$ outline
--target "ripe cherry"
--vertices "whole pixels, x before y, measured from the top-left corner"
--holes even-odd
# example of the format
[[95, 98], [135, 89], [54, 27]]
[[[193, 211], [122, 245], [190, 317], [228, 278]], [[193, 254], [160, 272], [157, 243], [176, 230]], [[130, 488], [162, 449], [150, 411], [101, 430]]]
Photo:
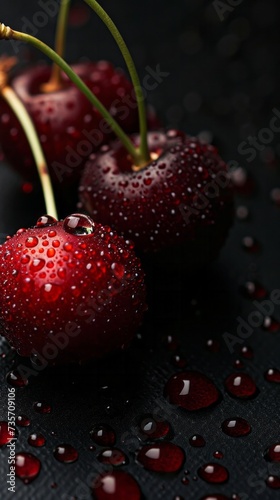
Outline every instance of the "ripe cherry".
[[48, 359], [50, 364], [84, 360], [105, 355], [111, 352], [128, 346], [142, 318], [145, 307], [145, 285], [139, 259], [135, 256], [132, 246], [108, 227], [93, 222], [89, 217], [79, 214], [74, 214], [60, 222], [49, 216], [41, 217], [34, 228], [20, 230], [0, 247], [0, 315], [5, 335], [13, 347], [23, 356], [43, 356]]

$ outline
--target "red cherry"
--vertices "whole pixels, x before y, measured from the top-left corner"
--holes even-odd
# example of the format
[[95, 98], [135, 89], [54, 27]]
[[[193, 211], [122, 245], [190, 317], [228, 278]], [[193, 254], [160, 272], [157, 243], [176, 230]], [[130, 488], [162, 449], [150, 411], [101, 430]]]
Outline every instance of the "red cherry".
[[[195, 138], [188, 137], [182, 132], [170, 131], [166, 133], [158, 132], [150, 132], [148, 136], [150, 152], [154, 161], [138, 172], [133, 169], [132, 161], [119, 141], [115, 141], [108, 146], [103, 146], [101, 151], [96, 157], [88, 162], [81, 181], [80, 196], [83, 205], [96, 220], [109, 224], [121, 234], [135, 242], [137, 248], [145, 252], [156, 251], [178, 243], [185, 243], [190, 256], [195, 256], [200, 252], [204, 260], [211, 260], [223, 244], [232, 221], [232, 192], [227, 173], [227, 166], [221, 159], [213, 146], [202, 144]], [[138, 147], [139, 136], [135, 136], [133, 140]]]
[[[34, 122], [54, 181], [59, 182], [65, 181], [69, 178], [77, 178], [83, 168], [85, 160], [113, 135], [99, 113], [95, 110], [87, 99], [64, 74], [65, 88], [49, 93], [43, 93], [40, 86], [49, 81], [52, 67], [41, 65], [24, 70], [9, 83], [25, 105]], [[122, 72], [114, 68], [109, 62], [101, 61], [94, 63], [88, 62], [74, 65], [73, 69], [84, 81], [127, 132], [138, 131], [138, 113], [136, 108], [133, 87]], [[24, 133], [15, 116], [7, 104], [1, 98], [0, 103], [0, 141], [3, 147], [3, 151], [10, 163], [27, 179], [32, 179], [36, 174], [33, 157]]]
[[40, 355], [51, 364], [62, 362], [85, 360], [95, 357], [99, 357], [128, 345], [141, 321], [145, 305], [145, 287], [140, 262], [129, 244], [109, 228], [93, 222], [88, 216], [74, 214], [59, 222], [51, 218], [40, 218], [36, 227], [26, 230], [20, 230], [0, 247], [0, 314], [6, 337], [22, 356], [29, 356], [33, 353], [40, 360]]

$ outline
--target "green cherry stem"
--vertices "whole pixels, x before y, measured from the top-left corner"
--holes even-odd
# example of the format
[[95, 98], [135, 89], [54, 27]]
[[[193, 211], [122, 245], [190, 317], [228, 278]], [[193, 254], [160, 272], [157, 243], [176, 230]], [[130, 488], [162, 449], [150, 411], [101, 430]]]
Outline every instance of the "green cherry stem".
[[146, 165], [147, 161], [135, 147], [131, 140], [110, 114], [97, 97], [93, 94], [89, 88], [64, 60], [53, 50], [47, 45], [38, 39], [30, 35], [16, 31], [5, 25], [0, 23], [0, 39], [8, 40], [12, 39], [21, 41], [30, 44], [39, 50], [60, 66], [60, 67], [74, 84], [81, 90], [91, 103], [100, 113], [118, 137], [131, 156], [136, 166]]
[[[56, 53], [62, 57], [64, 56], [66, 41], [66, 36], [68, 20], [69, 11], [71, 3], [71, 0], [61, 0], [60, 10], [58, 16], [56, 31], [55, 49]], [[61, 68], [56, 64], [54, 63], [50, 79], [46, 84], [42, 85], [42, 90], [45, 92], [51, 92], [56, 91], [62, 88], [63, 84], [61, 72]]]
[[6, 81], [7, 77], [7, 73], [0, 70], [0, 93], [11, 108], [19, 121], [25, 133], [34, 157], [43, 192], [47, 213], [58, 220], [56, 206], [54, 198], [52, 186], [46, 160], [34, 125], [24, 105], [12, 88], [7, 85]]
[[133, 85], [138, 106], [140, 135], [141, 139], [140, 152], [142, 158], [147, 162], [149, 162], [150, 158], [147, 136], [147, 117], [145, 103], [145, 99], [143, 91], [135, 65], [129, 50], [122, 36], [114, 22], [100, 4], [95, 0], [84, 0], [94, 11], [100, 18], [109, 30], [116, 42], [122, 54], [128, 69]]

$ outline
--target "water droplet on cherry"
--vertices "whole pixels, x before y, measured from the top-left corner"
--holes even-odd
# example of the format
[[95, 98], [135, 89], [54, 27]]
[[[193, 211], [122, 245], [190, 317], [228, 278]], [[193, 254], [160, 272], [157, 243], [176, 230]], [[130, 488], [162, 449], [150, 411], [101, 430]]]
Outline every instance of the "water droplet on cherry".
[[95, 225], [91, 218], [87, 216], [79, 214], [75, 214], [68, 216], [63, 222], [63, 228], [67, 233], [78, 236], [90, 235], [90, 234], [94, 233], [95, 229]]
[[36, 226], [42, 228], [42, 227], [46, 227], [57, 224], [58, 221], [53, 217], [48, 215], [43, 215], [45, 216], [41, 216], [37, 221]]

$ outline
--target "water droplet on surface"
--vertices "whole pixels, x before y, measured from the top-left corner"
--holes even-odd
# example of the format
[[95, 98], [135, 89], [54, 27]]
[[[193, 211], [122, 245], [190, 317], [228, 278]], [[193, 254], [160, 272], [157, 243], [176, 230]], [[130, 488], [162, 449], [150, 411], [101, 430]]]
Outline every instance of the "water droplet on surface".
[[33, 409], [38, 413], [43, 414], [47, 414], [51, 413], [52, 409], [50, 405], [46, 403], [40, 402], [35, 402], [33, 405]]
[[178, 446], [172, 443], [166, 442], [161, 442], [150, 445], [143, 446], [137, 454], [137, 458], [138, 462], [142, 464], [144, 468], [148, 469], [148, 470], [157, 472], [168, 473], [176, 472], [182, 468], [185, 459], [185, 455], [183, 450]]
[[128, 463], [128, 460], [125, 454], [120, 450], [116, 448], [109, 448], [111, 449], [106, 449], [101, 452], [100, 453], [97, 457], [98, 460], [102, 463], [108, 465], [119, 466], [124, 465]]
[[113, 272], [117, 279], [122, 279], [124, 275], [125, 271], [125, 269], [123, 265], [118, 263], [113, 263], [111, 267], [113, 271]]
[[43, 269], [45, 265], [45, 261], [44, 259], [36, 258], [34, 259], [33, 259], [30, 265], [30, 271], [33, 272], [37, 272]]
[[16, 438], [16, 432], [14, 428], [11, 425], [9, 426], [8, 422], [4, 421], [0, 421], [0, 448], [6, 445], [10, 442], [15, 438]]
[[61, 286], [60, 285], [47, 283], [48, 284], [43, 285], [42, 290], [42, 296], [45, 301], [49, 303], [51, 302], [55, 302], [61, 295], [63, 290]]
[[272, 462], [280, 462], [280, 443], [276, 443], [276, 444], [271, 445], [267, 451], [266, 450], [265, 456], [266, 460]]
[[217, 459], [219, 459], [219, 460], [224, 458], [224, 454], [220, 451], [216, 451], [213, 453], [213, 457]]
[[16, 460], [15, 467], [15, 472], [16, 476], [20, 479], [26, 484], [30, 483], [32, 481], [40, 474], [41, 464], [38, 458], [33, 455], [29, 453], [21, 452], [23, 453], [17, 453], [15, 459]]
[[230, 418], [225, 420], [222, 424], [222, 429], [225, 434], [231, 437], [243, 437], [248, 435], [251, 431], [251, 426], [245, 419], [238, 417], [234, 418]]
[[37, 447], [41, 447], [45, 445], [46, 441], [45, 437], [42, 434], [38, 433], [32, 433], [28, 438], [28, 443], [32, 446]]
[[227, 378], [225, 382], [225, 386], [228, 392], [232, 397], [244, 399], [249, 399], [253, 398], [257, 396], [259, 392], [257, 387], [251, 376], [245, 373], [233, 373]]
[[45, 215], [41, 217], [37, 220], [36, 226], [39, 227], [45, 227], [57, 224], [58, 221], [54, 218], [53, 217], [48, 215]]
[[266, 289], [258, 282], [254, 281], [249, 281], [240, 287], [240, 291], [242, 295], [246, 298], [250, 299], [255, 300], [261, 299], [267, 297], [268, 293]]
[[6, 377], [8, 384], [16, 388], [22, 388], [28, 385], [28, 379], [24, 379], [17, 370], [18, 369], [16, 369], [9, 372]]
[[171, 427], [169, 423], [165, 420], [158, 421], [156, 420], [152, 417], [145, 417], [141, 422], [139, 426], [141, 430], [141, 433], [145, 435], [141, 436], [141, 440], [146, 439], [154, 440], [163, 438], [167, 437], [170, 433], [171, 431]]
[[172, 376], [167, 383], [164, 390], [164, 394], [168, 399], [170, 403], [181, 407], [189, 411], [194, 411], [209, 407], [219, 402], [220, 395], [215, 385], [208, 377], [201, 373], [196, 371], [186, 371]]
[[93, 441], [97, 444], [101, 446], [114, 446], [116, 439], [115, 433], [113, 429], [108, 425], [106, 424], [102, 424], [104, 425], [99, 425], [93, 428], [91, 432], [90, 431], [90, 435]]
[[269, 382], [276, 383], [280, 383], [280, 370], [275, 368], [270, 368], [270, 369], [266, 371], [264, 375], [265, 379]]
[[214, 339], [208, 339], [206, 343], [206, 347], [208, 351], [213, 352], [219, 352], [220, 348], [220, 342], [218, 340]]
[[141, 500], [142, 494], [139, 486], [135, 479], [128, 473], [120, 470], [115, 470], [110, 472], [105, 473], [97, 477], [92, 487], [93, 495], [96, 500], [119, 500], [117, 499], [126, 500]]
[[203, 436], [197, 434], [190, 437], [189, 442], [192, 447], [198, 447], [196, 448], [204, 447], [206, 445], [205, 438], [204, 440]]
[[78, 458], [79, 454], [75, 448], [68, 444], [61, 444], [56, 447], [54, 451], [54, 456], [58, 461], [63, 463], [68, 464], [75, 462]]
[[94, 233], [95, 229], [95, 225], [91, 218], [87, 216], [80, 214], [73, 214], [64, 219], [63, 224], [63, 228], [67, 233], [78, 236], [90, 235], [90, 234]]
[[30, 426], [31, 422], [29, 418], [25, 415], [19, 415], [16, 419], [16, 424], [21, 427], [26, 427]]
[[280, 489], [280, 477], [272, 475], [268, 477], [266, 481], [267, 486], [272, 489]]
[[39, 241], [37, 237], [28, 237], [25, 242], [26, 247], [31, 248], [33, 248], [37, 246], [39, 242]]
[[250, 236], [247, 236], [242, 239], [242, 245], [243, 249], [249, 253], [256, 253], [260, 251], [260, 245], [258, 241], [254, 238]]
[[178, 354], [174, 354], [171, 359], [173, 365], [179, 368], [185, 368], [187, 364], [187, 362], [186, 358], [182, 355], [177, 353]]
[[276, 320], [276, 319], [272, 317], [266, 316], [264, 319], [263, 324], [262, 326], [263, 330], [267, 331], [271, 333], [275, 333], [279, 332], [280, 328], [280, 322]]
[[198, 469], [198, 474], [200, 478], [209, 483], [221, 484], [227, 482], [229, 478], [229, 474], [227, 469], [223, 466], [219, 464], [213, 463], [209, 463], [204, 465]]
[[253, 359], [254, 355], [253, 349], [249, 346], [243, 346], [240, 350], [240, 354], [243, 358], [248, 359]]

